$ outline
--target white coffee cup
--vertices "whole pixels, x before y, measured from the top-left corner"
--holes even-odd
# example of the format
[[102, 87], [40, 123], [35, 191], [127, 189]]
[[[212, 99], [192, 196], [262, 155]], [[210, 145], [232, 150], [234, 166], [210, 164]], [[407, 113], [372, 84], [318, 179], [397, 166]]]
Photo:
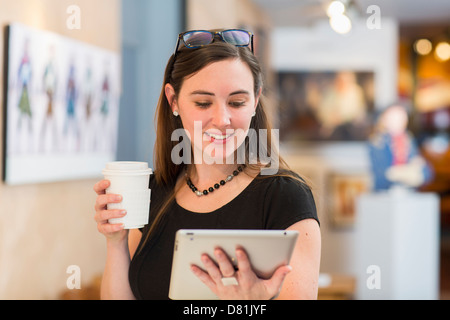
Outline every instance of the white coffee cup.
[[102, 171], [104, 178], [110, 181], [110, 185], [106, 190], [106, 194], [118, 194], [122, 196], [122, 201], [119, 203], [109, 203], [107, 206], [108, 210], [117, 209], [122, 209], [128, 212], [124, 217], [120, 218], [109, 219], [109, 223], [114, 224], [123, 223], [125, 229], [134, 229], [141, 228], [148, 224], [150, 204], [150, 197], [149, 180], [152, 170], [146, 162], [118, 161], [107, 163], [105, 169]]

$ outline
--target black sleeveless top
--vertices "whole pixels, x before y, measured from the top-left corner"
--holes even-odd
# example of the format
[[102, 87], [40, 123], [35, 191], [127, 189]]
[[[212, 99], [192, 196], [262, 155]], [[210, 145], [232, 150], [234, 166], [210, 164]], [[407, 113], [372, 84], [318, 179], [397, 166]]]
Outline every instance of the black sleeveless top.
[[[209, 213], [197, 213], [187, 210], [180, 206], [174, 201], [170, 206], [159, 227], [139, 253], [134, 256], [131, 262], [129, 270], [129, 277], [130, 285], [136, 299], [149, 299], [164, 300], [168, 298], [175, 234], [180, 229], [285, 229], [297, 222], [306, 219], [314, 219], [319, 222], [312, 193], [308, 186], [288, 177], [278, 176], [258, 176], [235, 198], [220, 208]], [[168, 191], [173, 186], [161, 187], [156, 185], [156, 179], [150, 178], [151, 200], [149, 223], [153, 222], [156, 212]], [[141, 247], [149, 229], [149, 224], [142, 229], [142, 239], [137, 250]]]

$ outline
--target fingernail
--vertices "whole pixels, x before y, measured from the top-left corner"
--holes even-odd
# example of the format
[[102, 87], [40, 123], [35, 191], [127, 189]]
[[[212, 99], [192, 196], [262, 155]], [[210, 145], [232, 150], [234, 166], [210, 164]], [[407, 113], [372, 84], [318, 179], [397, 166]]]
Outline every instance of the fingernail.
[[123, 210], [119, 213], [122, 215], [126, 215], [127, 211], [126, 213], [126, 210]]
[[114, 198], [119, 201], [122, 200], [122, 196], [118, 195]]

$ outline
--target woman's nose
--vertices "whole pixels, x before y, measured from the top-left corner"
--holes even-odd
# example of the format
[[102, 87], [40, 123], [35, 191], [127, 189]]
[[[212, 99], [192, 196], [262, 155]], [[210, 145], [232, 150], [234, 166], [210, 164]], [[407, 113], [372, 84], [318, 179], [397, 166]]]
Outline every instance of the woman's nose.
[[214, 111], [212, 121], [214, 125], [218, 128], [222, 128], [226, 126], [230, 125], [231, 121], [230, 118], [231, 116], [228, 109], [226, 105], [220, 104], [221, 105], [217, 105]]

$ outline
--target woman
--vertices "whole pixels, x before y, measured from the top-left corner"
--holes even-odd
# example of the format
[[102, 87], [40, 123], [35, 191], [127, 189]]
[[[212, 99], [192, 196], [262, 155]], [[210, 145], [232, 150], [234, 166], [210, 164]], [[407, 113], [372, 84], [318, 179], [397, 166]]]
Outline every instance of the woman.
[[[150, 182], [152, 194], [149, 224], [141, 230], [126, 231], [121, 225], [110, 225], [107, 220], [125, 214], [112, 210], [106, 210], [107, 203], [120, 202], [120, 195], [105, 195], [109, 182], [104, 180], [97, 183], [94, 188], [98, 195], [95, 208], [99, 231], [107, 238], [107, 258], [102, 285], [102, 299], [167, 299], [175, 233], [179, 229], [279, 229], [298, 230], [299, 236], [290, 265], [278, 267], [271, 279], [260, 279], [254, 274], [244, 251], [237, 250], [238, 268], [237, 272], [220, 247], [215, 250], [216, 265], [210, 256], [202, 256], [203, 266], [192, 266], [192, 272], [222, 299], [273, 299], [315, 299], [317, 295], [317, 284], [320, 260], [320, 233], [314, 201], [310, 190], [299, 177], [285, 168], [272, 145], [271, 134], [267, 134], [267, 141], [260, 141], [262, 129], [271, 130], [261, 101], [262, 72], [253, 53], [252, 34], [246, 31], [233, 29], [219, 31], [191, 31], [180, 34], [175, 52], [168, 63], [157, 111], [157, 140], [155, 146], [154, 174]], [[262, 156], [247, 152], [239, 163], [239, 147], [251, 148], [252, 141], [245, 136], [251, 131], [256, 134], [258, 145], [267, 146], [264, 153], [281, 166], [276, 175], [267, 175], [263, 170], [271, 165], [262, 161]], [[189, 138], [190, 148], [178, 153], [180, 141], [171, 141], [172, 134], [181, 128]], [[220, 279], [235, 276], [238, 285], [224, 285]]]

